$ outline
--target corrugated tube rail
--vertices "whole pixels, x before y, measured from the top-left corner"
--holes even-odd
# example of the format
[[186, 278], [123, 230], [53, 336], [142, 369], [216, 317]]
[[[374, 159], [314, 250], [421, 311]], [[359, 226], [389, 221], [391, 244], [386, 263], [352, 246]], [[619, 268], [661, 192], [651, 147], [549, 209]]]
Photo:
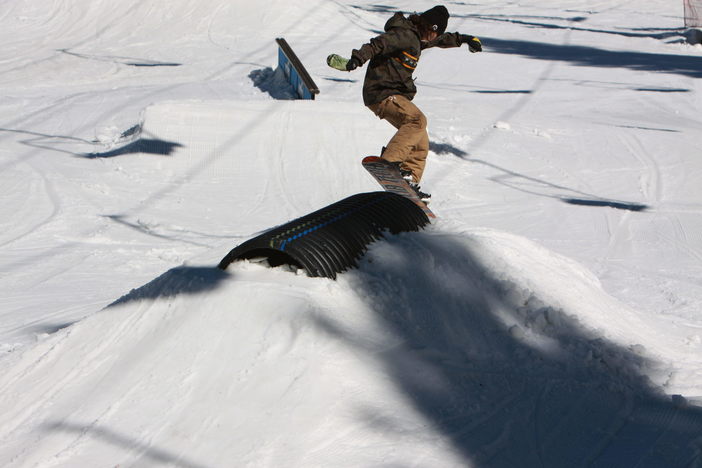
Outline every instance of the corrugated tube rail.
[[267, 258], [271, 266], [289, 264], [304, 268], [310, 277], [325, 277], [335, 279], [337, 274], [357, 266], [357, 261], [366, 250], [369, 244], [382, 237], [386, 231], [394, 234], [409, 231], [416, 231], [430, 222], [421, 208], [405, 197], [389, 192], [371, 192], [354, 195], [307, 215], [270, 230], [237, 246], [226, 255], [217, 267], [225, 270], [232, 261], [262, 257]]

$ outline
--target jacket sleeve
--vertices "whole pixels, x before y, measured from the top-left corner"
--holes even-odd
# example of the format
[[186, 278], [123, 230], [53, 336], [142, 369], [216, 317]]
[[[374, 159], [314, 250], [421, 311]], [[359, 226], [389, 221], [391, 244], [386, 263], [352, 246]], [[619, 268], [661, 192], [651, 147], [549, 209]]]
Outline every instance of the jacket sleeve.
[[363, 64], [378, 55], [389, 55], [395, 53], [402, 48], [400, 47], [401, 39], [397, 34], [391, 31], [380, 35], [372, 39], [358, 49], [354, 49], [351, 55], [359, 60], [361, 64]]
[[435, 39], [431, 41], [426, 42], [422, 42], [422, 49], [432, 48], [430, 47], [449, 48], [460, 47], [462, 43], [460, 37], [461, 34], [457, 32], [450, 33], [445, 33], [439, 36]]

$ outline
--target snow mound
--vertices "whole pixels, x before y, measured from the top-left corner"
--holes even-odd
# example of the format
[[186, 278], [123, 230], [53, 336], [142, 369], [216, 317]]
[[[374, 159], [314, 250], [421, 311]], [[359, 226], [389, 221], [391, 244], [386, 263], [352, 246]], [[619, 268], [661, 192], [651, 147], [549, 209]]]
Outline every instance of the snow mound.
[[[430, 156], [421, 187], [433, 194], [432, 208], [441, 220], [427, 231], [390, 237], [373, 245], [360, 267], [332, 282], [241, 261], [223, 273], [213, 267], [232, 247], [268, 229], [357, 193], [379, 189], [359, 163], [362, 156], [377, 154], [395, 130], [362, 106], [363, 69], [347, 74], [327, 67], [329, 53], [347, 54], [380, 32], [391, 14], [418, 10], [418, 2], [399, 0], [390, 6], [345, 0], [307, 4], [278, 0], [257, 4], [237, 0], [59, 1], [6, 3], [0, 18], [0, 201], [0, 465], [9, 467], [178, 466], [398, 466], [495, 468], [597, 466], [686, 468], [700, 464], [702, 354], [702, 242], [700, 137], [702, 46], [685, 44], [680, 13], [665, 0], [578, 3], [568, 0], [451, 2], [449, 29], [481, 37], [485, 52], [470, 55], [465, 48], [426, 51], [416, 72], [417, 103], [429, 120]], [[322, 89], [315, 102], [295, 102], [276, 68], [275, 37], [285, 37]]]
[[[517, 236], [487, 229], [457, 230], [442, 222], [427, 232], [397, 235], [373, 244], [360, 269], [341, 275], [338, 281], [309, 278], [247, 262], [235, 262], [226, 273], [211, 266], [182, 265], [120, 298], [101, 312], [64, 329], [4, 361], [0, 383], [1, 438], [0, 460], [31, 465], [49, 460], [81, 466], [97, 463], [162, 463], [189, 466], [219, 466], [233, 459], [248, 463], [286, 456], [288, 466], [356, 466], [384, 458], [401, 465], [419, 457], [428, 465], [488, 460], [507, 466], [521, 460], [536, 463], [538, 452], [567, 465], [588, 457], [604, 463], [626, 456], [632, 436], [640, 448], [655, 446], [641, 462], [678, 462], [676, 446], [702, 431], [702, 419], [680, 399], [671, 402], [656, 391], [648, 376], [655, 375], [656, 362], [646, 351], [647, 335], [641, 333], [633, 339], [626, 332], [635, 316], [626, 307], [603, 292], [597, 279], [578, 264]], [[533, 430], [539, 431], [539, 450], [533, 449]]]

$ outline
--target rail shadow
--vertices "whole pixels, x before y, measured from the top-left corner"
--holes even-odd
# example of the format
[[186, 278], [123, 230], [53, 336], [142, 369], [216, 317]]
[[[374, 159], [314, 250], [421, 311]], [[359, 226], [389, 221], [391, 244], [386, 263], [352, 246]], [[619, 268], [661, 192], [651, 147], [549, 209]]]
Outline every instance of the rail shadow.
[[44, 335], [42, 334], [50, 335], [55, 333], [61, 330], [71, 326], [76, 322], [46, 322], [38, 324], [32, 325], [25, 328], [26, 331], [37, 335]]
[[109, 158], [131, 154], [139, 154], [137, 153], [157, 155], [168, 156], [184, 145], [179, 143], [158, 139], [140, 138], [121, 147], [101, 152], [84, 153], [80, 156], [90, 159]]
[[271, 67], [251, 71], [248, 76], [252, 81], [254, 86], [263, 92], [268, 94], [273, 98], [277, 100], [293, 100], [297, 99], [297, 94], [286, 78], [284, 73], [281, 68], [272, 69]]
[[161, 140], [149, 138], [140, 138], [121, 147], [106, 151], [91, 153], [84, 153], [82, 156], [89, 159], [112, 158], [119, 156], [123, 156], [126, 154], [136, 154], [140, 153], [147, 154], [152, 154], [162, 156], [170, 156], [176, 149], [184, 147], [182, 144], [171, 141]]
[[171, 297], [182, 294], [198, 294], [216, 289], [225, 280], [230, 277], [229, 273], [214, 267], [196, 266], [179, 266], [168, 271], [146, 284], [131, 291], [107, 306], [107, 308], [135, 301], [147, 299], [156, 299], [164, 297]]

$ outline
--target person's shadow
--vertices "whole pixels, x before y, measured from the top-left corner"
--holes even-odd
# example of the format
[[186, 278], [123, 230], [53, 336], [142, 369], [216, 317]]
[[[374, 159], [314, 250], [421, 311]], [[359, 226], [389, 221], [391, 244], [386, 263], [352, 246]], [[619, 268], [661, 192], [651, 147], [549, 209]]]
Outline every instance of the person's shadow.
[[[351, 279], [351, 285], [372, 309], [394, 343], [381, 352], [370, 348], [366, 336], [356, 336], [336, 326], [332, 319], [319, 318], [319, 325], [332, 335], [379, 362], [397, 390], [437, 433], [437, 439], [449, 442], [467, 466], [483, 468], [610, 467], [685, 468], [702, 464], [702, 409], [687, 404], [683, 397], [668, 397], [652, 385], [646, 372], [654, 366], [638, 349], [620, 346], [583, 327], [573, 312], [559, 308], [508, 278], [497, 277], [495, 268], [484, 265], [480, 255], [472, 251], [471, 244], [440, 233], [413, 233], [387, 238], [393, 256], [370, 253], [364, 258], [360, 273]], [[381, 425], [380, 430], [403, 430], [401, 422], [368, 407], [366, 415], [370, 424]], [[567, 277], [568, 269], [559, 269], [560, 278], [544, 278], [542, 283], [562, 281], [564, 288], [583, 279]], [[509, 244], [504, 246], [505, 256], [510, 254]]]

